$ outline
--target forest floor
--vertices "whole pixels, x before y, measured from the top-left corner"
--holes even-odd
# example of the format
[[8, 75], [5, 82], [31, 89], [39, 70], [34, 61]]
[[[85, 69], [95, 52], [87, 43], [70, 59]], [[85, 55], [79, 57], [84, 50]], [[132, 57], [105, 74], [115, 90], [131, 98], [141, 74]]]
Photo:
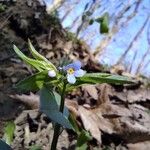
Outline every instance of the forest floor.
[[[146, 150], [150, 149], [150, 91], [148, 87], [144, 84], [144, 80], [138, 81], [138, 78], [136, 84], [132, 85], [111, 85], [107, 84], [93, 85], [87, 85], [83, 86], [77, 90], [69, 94], [66, 99], [66, 105], [70, 111], [74, 114], [85, 129], [89, 131], [94, 138], [89, 144], [89, 149], [107, 149], [113, 150], [115, 149], [120, 150], [124, 149], [137, 150]], [[3, 137], [4, 133], [4, 127], [6, 123], [11, 120], [14, 120], [16, 127], [14, 141], [12, 144], [13, 149], [18, 150], [28, 149], [32, 145], [36, 144], [42, 146], [43, 150], [47, 150], [53, 134], [52, 124], [51, 124], [49, 119], [38, 111], [39, 105], [39, 98], [38, 93], [20, 93], [14, 88], [16, 83], [25, 77], [30, 75], [32, 73], [32, 69], [28, 67], [21, 61], [18, 58], [12, 57], [8, 59], [1, 62], [1, 67], [0, 72], [1, 76], [0, 89], [0, 136]], [[76, 135], [72, 131], [64, 130], [60, 138], [59, 137], [58, 149], [75, 149], [76, 139]]]

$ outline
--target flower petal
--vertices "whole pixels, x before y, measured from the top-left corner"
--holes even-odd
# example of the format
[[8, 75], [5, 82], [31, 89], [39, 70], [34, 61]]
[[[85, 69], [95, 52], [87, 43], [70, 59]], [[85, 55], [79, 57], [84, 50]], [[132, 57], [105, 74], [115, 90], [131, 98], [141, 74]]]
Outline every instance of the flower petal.
[[74, 84], [76, 82], [76, 78], [75, 78], [74, 74], [67, 74], [67, 80], [70, 84]]
[[74, 76], [77, 77], [81, 77], [85, 75], [86, 71], [85, 71], [81, 69], [78, 70], [77, 70], [74, 72]]
[[81, 67], [81, 62], [77, 60], [77, 62], [76, 60], [73, 64], [73, 69], [75, 70], [79, 70]]
[[80, 61], [76, 61], [70, 64], [68, 64], [68, 65], [63, 67], [63, 70], [66, 71], [70, 68], [73, 68], [75, 70], [79, 70], [81, 67], [81, 62]]
[[74, 67], [73, 66], [72, 64], [68, 64], [67, 66], [63, 66], [63, 70], [66, 71], [70, 68]]

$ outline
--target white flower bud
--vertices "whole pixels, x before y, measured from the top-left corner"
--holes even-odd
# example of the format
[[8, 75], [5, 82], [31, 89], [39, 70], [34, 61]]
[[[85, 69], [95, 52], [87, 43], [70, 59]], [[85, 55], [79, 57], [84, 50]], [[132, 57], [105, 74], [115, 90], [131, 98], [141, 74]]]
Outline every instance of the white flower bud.
[[48, 76], [51, 77], [55, 77], [56, 76], [56, 72], [53, 70], [49, 70], [48, 72]]

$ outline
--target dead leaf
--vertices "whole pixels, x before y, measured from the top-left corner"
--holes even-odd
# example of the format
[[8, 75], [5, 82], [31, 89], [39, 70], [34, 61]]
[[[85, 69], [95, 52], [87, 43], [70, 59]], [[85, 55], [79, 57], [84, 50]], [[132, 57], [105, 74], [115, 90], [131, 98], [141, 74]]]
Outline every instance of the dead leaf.
[[30, 93], [30, 95], [23, 94], [21, 95], [16, 94], [14, 95], [8, 95], [12, 98], [18, 100], [22, 102], [32, 109], [38, 109], [39, 107], [39, 96], [32, 93]]
[[[101, 143], [101, 138], [98, 136], [101, 136], [101, 131], [103, 131], [103, 133], [112, 134], [116, 134], [127, 142], [131, 143], [136, 142], [138, 142], [150, 139], [150, 117], [147, 113], [146, 111], [147, 109], [139, 105], [130, 105], [129, 108], [125, 108], [125, 106], [121, 105], [116, 105], [109, 103], [105, 103], [101, 105], [100, 105], [96, 108], [92, 109], [88, 109], [81, 106], [78, 107], [79, 116], [80, 116], [85, 129], [89, 131], [90, 131], [91, 135], [100, 143]], [[142, 119], [138, 118], [139, 117], [141, 117], [140, 114], [144, 114]], [[136, 117], [135, 115], [139, 115]]]
[[79, 112], [84, 126], [87, 131], [90, 131], [91, 135], [101, 144], [101, 131], [99, 129], [97, 122], [98, 122], [98, 118], [93, 115], [93, 113], [92, 113], [83, 107], [81, 107], [83, 106], [79, 107]]
[[105, 83], [104, 84], [98, 85], [97, 88], [98, 88], [100, 92], [97, 105], [104, 104], [104, 103], [108, 103], [110, 100], [109, 96], [112, 95], [112, 89], [110, 85]]
[[87, 91], [90, 96], [96, 100], [98, 99], [98, 93], [95, 86], [93, 85], [85, 85], [81, 88], [86, 91]]
[[70, 99], [65, 99], [65, 105], [69, 110], [75, 117], [79, 116], [78, 111], [78, 106], [77, 101], [69, 100]]
[[141, 142], [133, 144], [128, 144], [127, 146], [129, 150], [150, 150], [150, 141], [145, 141], [147, 142]]
[[68, 55], [70, 51], [73, 46], [73, 42], [71, 41], [67, 42], [66, 42], [63, 49], [64, 49], [64, 52], [65, 50]]

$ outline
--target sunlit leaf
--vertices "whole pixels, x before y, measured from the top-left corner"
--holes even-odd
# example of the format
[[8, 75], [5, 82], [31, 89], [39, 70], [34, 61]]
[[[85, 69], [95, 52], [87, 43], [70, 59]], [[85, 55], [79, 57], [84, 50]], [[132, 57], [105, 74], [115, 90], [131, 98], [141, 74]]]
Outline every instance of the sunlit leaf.
[[57, 82], [57, 79], [55, 78], [50, 78], [48, 75], [48, 71], [46, 70], [41, 72], [40, 72], [26, 78], [18, 83], [16, 86], [18, 89], [28, 91], [36, 91], [42, 88], [45, 82], [46, 83], [51, 83], [51, 85], [56, 82]]
[[89, 83], [107, 83], [122, 84], [129, 83], [133, 83], [133, 81], [127, 77], [118, 75], [113, 75], [105, 73], [87, 73], [87, 74], [80, 78], [79, 78], [78, 82]]
[[113, 75], [105, 73], [89, 73], [85, 74], [83, 77], [77, 78], [77, 79], [76, 83], [72, 85], [67, 85], [67, 90], [70, 90], [75, 88], [84, 84], [96, 84], [100, 83], [98, 84], [103, 83], [118, 84], [128, 84], [133, 83], [133, 81], [127, 77], [118, 75]]
[[59, 112], [59, 107], [56, 101], [56, 98], [53, 92], [53, 91], [46, 89], [48, 88], [43, 87], [41, 90], [40, 95], [40, 110], [47, 115], [50, 119], [56, 123], [57, 123], [65, 127], [66, 128], [67, 128], [71, 129], [72, 127], [70, 123], [69, 122], [68, 117], [63, 114], [64, 113]]
[[55, 66], [43, 56], [36, 51], [34, 47], [30, 41], [31, 40], [28, 40], [29, 48], [30, 51], [35, 59], [43, 61], [46, 63], [48, 63], [51, 67], [52, 68], [56, 71], [57, 70]]
[[0, 150], [13, 150], [10, 146], [0, 139]]
[[94, 20], [100, 24], [100, 33], [104, 34], [102, 33], [108, 33], [109, 31], [109, 14], [106, 12], [104, 15]]
[[109, 31], [109, 15], [110, 14], [106, 13], [102, 16], [101, 20], [102, 19], [100, 27], [100, 33], [104, 34], [102, 33], [108, 33]]
[[39, 71], [48, 70], [54, 69], [54, 67], [50, 64], [46, 62], [45, 61], [32, 59], [23, 54], [15, 45], [13, 46], [14, 50], [20, 58], [28, 64], [29, 64], [35, 68]]
[[7, 144], [9, 145], [13, 142], [13, 138], [15, 129], [15, 125], [14, 122], [10, 121], [12, 122], [7, 122], [5, 127], [4, 130], [4, 137]]

